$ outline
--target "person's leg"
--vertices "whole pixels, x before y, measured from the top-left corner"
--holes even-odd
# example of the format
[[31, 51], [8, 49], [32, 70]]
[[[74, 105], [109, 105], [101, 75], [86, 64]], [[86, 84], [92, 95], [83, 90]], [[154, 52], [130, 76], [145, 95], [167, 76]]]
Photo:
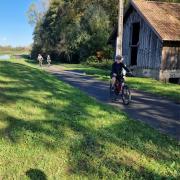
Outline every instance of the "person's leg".
[[112, 77], [111, 82], [112, 86], [114, 86], [115, 85], [116, 77]]
[[111, 85], [112, 89], [114, 89], [116, 80], [116, 77], [114, 75], [111, 79]]

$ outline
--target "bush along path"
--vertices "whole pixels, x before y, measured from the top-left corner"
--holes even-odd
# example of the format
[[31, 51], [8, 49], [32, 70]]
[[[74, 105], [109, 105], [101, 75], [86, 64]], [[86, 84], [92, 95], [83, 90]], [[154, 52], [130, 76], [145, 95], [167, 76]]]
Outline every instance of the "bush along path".
[[133, 119], [144, 122], [163, 133], [168, 134], [174, 137], [180, 141], [180, 104], [177, 104], [162, 97], [158, 97], [148, 93], [132, 90], [132, 101], [130, 105], [126, 106], [122, 105], [122, 103], [111, 103], [109, 96], [109, 83], [105, 82], [95, 79], [91, 76], [87, 76], [79, 71], [68, 70], [68, 71], [51, 66], [50, 68], [46, 70], [60, 79], [85, 92], [96, 99], [105, 103], [110, 104], [117, 106], [122, 109]]

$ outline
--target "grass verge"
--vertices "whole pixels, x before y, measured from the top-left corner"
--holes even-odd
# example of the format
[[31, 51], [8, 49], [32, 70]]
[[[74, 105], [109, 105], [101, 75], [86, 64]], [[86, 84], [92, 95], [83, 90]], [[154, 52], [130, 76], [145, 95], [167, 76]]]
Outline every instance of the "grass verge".
[[142, 123], [131, 120], [122, 112], [110, 106], [101, 104], [78, 90], [60, 81], [54, 77], [36, 68], [30, 66], [22, 60], [12, 60], [10, 61], [0, 61], [0, 160], [0, 178], [5, 179], [38, 179], [42, 178], [53, 179], [136, 179], [179, 179], [180, 170], [180, 164], [179, 160], [180, 154], [178, 142], [166, 136], [159, 133], [146, 125]]

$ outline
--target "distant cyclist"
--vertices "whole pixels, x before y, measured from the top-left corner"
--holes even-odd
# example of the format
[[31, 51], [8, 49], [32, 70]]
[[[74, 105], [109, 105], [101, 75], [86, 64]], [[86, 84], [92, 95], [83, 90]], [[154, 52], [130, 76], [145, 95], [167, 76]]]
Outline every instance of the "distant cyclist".
[[51, 60], [50, 55], [47, 56], [47, 61], [49, 67], [51, 64]]
[[40, 67], [42, 67], [43, 61], [44, 60], [41, 54], [38, 54], [37, 61], [38, 59]]
[[122, 56], [118, 55], [115, 57], [115, 61], [112, 65], [112, 70], [110, 75], [111, 77], [111, 86], [113, 91], [114, 87], [115, 84], [116, 80], [116, 79], [120, 81], [123, 79], [123, 69], [127, 70], [125, 71], [129, 73], [131, 71], [123, 64], [123, 60]]

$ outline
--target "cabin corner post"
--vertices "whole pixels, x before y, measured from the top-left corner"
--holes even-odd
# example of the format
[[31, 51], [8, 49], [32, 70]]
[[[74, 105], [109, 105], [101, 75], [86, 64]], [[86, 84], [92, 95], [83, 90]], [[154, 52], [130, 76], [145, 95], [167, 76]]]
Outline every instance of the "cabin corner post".
[[119, 5], [118, 20], [118, 31], [116, 43], [116, 55], [121, 55], [122, 57], [122, 46], [123, 32], [123, 0], [119, 0]]

